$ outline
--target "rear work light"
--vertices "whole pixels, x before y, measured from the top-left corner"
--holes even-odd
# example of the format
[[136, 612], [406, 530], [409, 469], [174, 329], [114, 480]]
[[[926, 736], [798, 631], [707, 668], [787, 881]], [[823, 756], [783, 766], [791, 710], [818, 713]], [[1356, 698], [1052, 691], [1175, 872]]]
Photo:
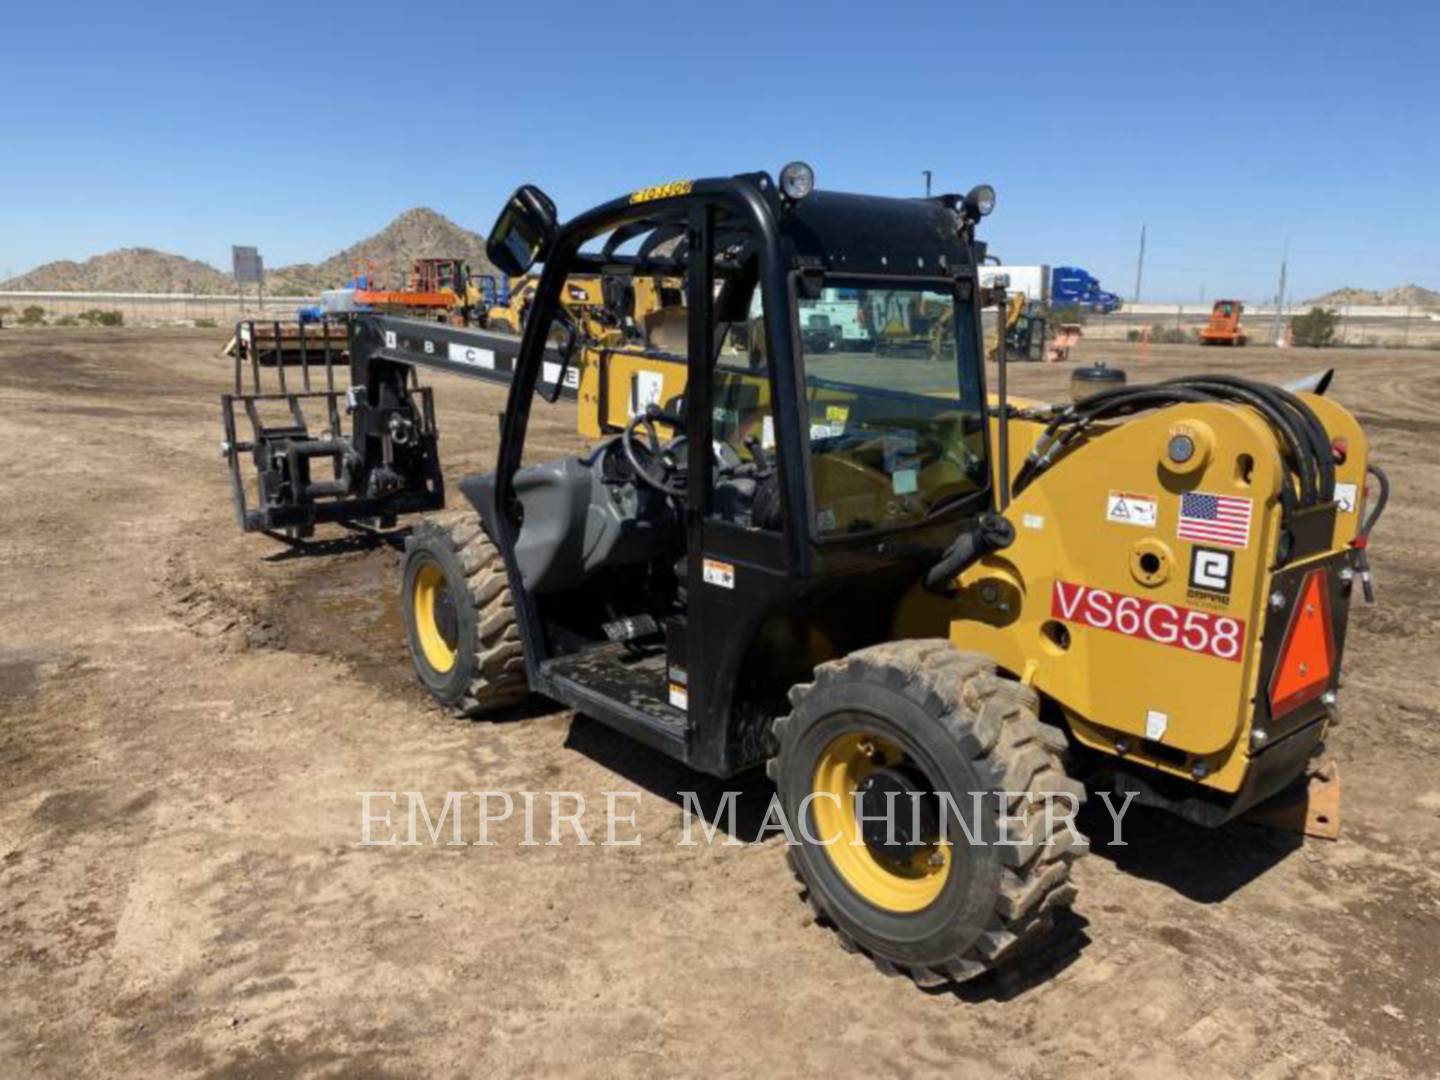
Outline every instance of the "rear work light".
[[1279, 716], [1320, 697], [1328, 687], [1335, 668], [1335, 652], [1328, 577], [1325, 569], [1314, 569], [1306, 576], [1289, 620], [1269, 689], [1270, 715]]

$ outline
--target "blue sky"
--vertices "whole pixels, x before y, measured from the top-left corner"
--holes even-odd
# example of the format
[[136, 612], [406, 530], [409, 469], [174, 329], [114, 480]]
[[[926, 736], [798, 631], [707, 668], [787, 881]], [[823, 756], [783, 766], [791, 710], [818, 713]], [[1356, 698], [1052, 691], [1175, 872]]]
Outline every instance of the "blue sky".
[[408, 206], [429, 205], [468, 227], [486, 232], [505, 194], [521, 180], [543, 185], [567, 215], [632, 188], [680, 177], [777, 168], [792, 157], [811, 161], [823, 188], [917, 195], [928, 167], [941, 191], [992, 181], [1000, 197], [987, 234], [1005, 262], [1079, 263], [1129, 298], [1140, 226], [1148, 225], [1145, 300], [1271, 296], [1287, 236], [1294, 292], [1301, 297], [1338, 286], [1440, 285], [1440, 6], [1432, 2], [1318, 3], [823, 4], [608, 5], [466, 4], [102, 4], [80, 3], [8, 6], [0, 44], [0, 275], [125, 246], [147, 245], [228, 266], [230, 243], [257, 243], [270, 266], [320, 259], [377, 229]]

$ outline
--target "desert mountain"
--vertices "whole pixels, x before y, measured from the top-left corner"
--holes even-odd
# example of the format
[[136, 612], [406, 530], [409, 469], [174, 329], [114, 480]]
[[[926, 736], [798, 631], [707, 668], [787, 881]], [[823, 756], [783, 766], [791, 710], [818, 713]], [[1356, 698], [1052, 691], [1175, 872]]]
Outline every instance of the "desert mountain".
[[495, 273], [485, 256], [483, 236], [463, 228], [429, 208], [420, 207], [405, 211], [380, 232], [341, 251], [318, 264], [297, 264], [267, 272], [267, 289], [275, 294], [307, 295], [341, 285], [352, 277], [357, 266], [368, 272], [371, 263], [382, 277], [401, 278], [417, 257], [453, 257], [468, 261], [474, 274]]
[[1411, 284], [1382, 291], [1344, 287], [1305, 302], [1305, 304], [1326, 307], [1341, 307], [1347, 305], [1409, 307], [1420, 309], [1440, 310], [1440, 293]]
[[[320, 263], [266, 269], [266, 292], [272, 295], [318, 295], [322, 289], [343, 285], [353, 274], [357, 265], [367, 271], [372, 263], [380, 274], [400, 280], [417, 257], [455, 257], [468, 261], [474, 274], [495, 272], [484, 255], [484, 237], [459, 226], [431, 209], [421, 207], [406, 211], [378, 233], [339, 252]], [[226, 293], [234, 291], [232, 276], [205, 263], [146, 248], [130, 248], [95, 256], [81, 263], [70, 261], [52, 262], [1, 284], [0, 289], [23, 291], [81, 291]]]
[[65, 260], [48, 263], [25, 274], [0, 284], [2, 289], [28, 291], [99, 291], [160, 293], [175, 292], [206, 294], [225, 293], [233, 290], [230, 276], [205, 263], [148, 248], [123, 248], [78, 262]]

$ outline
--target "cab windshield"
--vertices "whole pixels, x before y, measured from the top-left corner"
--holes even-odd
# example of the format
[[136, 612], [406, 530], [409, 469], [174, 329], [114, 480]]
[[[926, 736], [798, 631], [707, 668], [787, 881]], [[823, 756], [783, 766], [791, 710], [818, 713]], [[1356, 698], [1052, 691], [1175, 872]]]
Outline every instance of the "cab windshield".
[[896, 528], [914, 524], [984, 489], [989, 475], [985, 458], [984, 419], [972, 308], [955, 303], [953, 293], [940, 287], [897, 287], [830, 280], [815, 298], [798, 297], [796, 310], [809, 416], [809, 451], [816, 535], [824, 537]]

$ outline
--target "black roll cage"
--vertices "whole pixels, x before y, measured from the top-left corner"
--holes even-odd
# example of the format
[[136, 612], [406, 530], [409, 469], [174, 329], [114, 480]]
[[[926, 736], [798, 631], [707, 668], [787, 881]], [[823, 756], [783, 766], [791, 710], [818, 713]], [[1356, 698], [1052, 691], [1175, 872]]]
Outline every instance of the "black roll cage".
[[[561, 227], [548, 251], [516, 362], [515, 378], [510, 387], [494, 487], [495, 506], [485, 515], [500, 532], [496, 537], [503, 551], [517, 543], [520, 523], [513, 482], [522, 457], [530, 409], [551, 322], [559, 308], [560, 290], [570, 273], [685, 273], [688, 264], [682, 259], [615, 255], [612, 249], [597, 255], [579, 253], [580, 246], [594, 237], [655, 216], [656, 211], [690, 210], [687, 232], [695, 233], [695, 211], [710, 212], [718, 205], [730, 205], [749, 227], [758, 261], [758, 284], [766, 311], [785, 311], [789, 300], [788, 276], [775, 214], [779, 202], [770, 180], [761, 173], [693, 182], [686, 193], [639, 201], [636, 195], [618, 198], [581, 214]], [[799, 415], [793, 343], [782, 331], [788, 321], [766, 318], [766, 350], [777, 377], [773, 381], [776, 414]], [[807, 489], [799, 445], [782, 447], [779, 456], [782, 497], [793, 521], [798, 497]], [[786, 527], [792, 565], [801, 566], [806, 561], [804, 531]], [[711, 296], [697, 297], [696, 283], [691, 282], [689, 301], [693, 311], [707, 310]], [[776, 438], [794, 442], [793, 425], [781, 425]]]
[[[788, 317], [797, 277], [808, 275], [948, 286], [955, 302], [971, 308], [973, 334], [981, 338], [980, 291], [973, 277], [969, 296], [961, 296], [954, 277], [935, 273], [889, 273], [830, 271], [809, 264], [813, 259], [786, 257], [777, 216], [783, 209], [778, 191], [765, 173], [693, 181], [684, 192], [648, 199], [642, 191], [601, 204], [562, 225], [544, 256], [544, 267], [518, 353], [508, 399], [493, 491], [494, 506], [481, 508], [504, 551], [517, 543], [520, 524], [519, 505], [514, 493], [514, 476], [520, 467], [530, 411], [552, 320], [561, 312], [560, 291], [570, 274], [684, 274], [689, 285], [688, 305], [707, 333], [713, 298], [712, 277], [717, 261], [711, 251], [703, 281], [694, 280], [687, 257], [705, 219], [697, 217], [725, 207], [742, 221], [754, 246], [744, 256], [754, 258], [765, 318], [766, 352], [771, 366], [782, 501], [786, 509], [785, 535], [790, 566], [800, 573], [808, 573], [812, 560], [807, 523], [814, 495], [798, 430], [778, 418], [798, 416], [805, 391], [799, 356], [798, 330]], [[989, 424], [983, 422], [986, 398], [983, 340], [973, 341], [986, 462], [991, 454]], [[701, 493], [708, 490], [709, 456], [698, 455], [691, 482]], [[635, 255], [617, 255], [619, 246], [649, 231], [650, 235]], [[586, 242], [607, 232], [613, 233], [599, 254], [579, 251]], [[680, 238], [682, 255], [656, 256], [655, 247]], [[988, 481], [975, 500], [989, 503], [994, 496]], [[708, 386], [690, 386], [687, 396], [704, 395], [708, 409]], [[717, 265], [738, 271], [741, 264], [721, 257]], [[955, 197], [941, 196], [929, 201], [949, 206]]]

